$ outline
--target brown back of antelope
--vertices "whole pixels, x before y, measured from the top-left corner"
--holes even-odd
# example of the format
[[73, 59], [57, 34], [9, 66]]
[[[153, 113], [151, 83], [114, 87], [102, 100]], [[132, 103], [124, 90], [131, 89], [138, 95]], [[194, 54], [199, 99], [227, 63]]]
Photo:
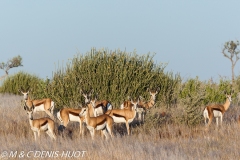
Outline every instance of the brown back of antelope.
[[58, 112], [57, 113], [57, 117], [61, 123], [61, 124], [58, 128], [59, 131], [63, 131], [67, 126], [70, 121], [75, 122], [79, 122], [79, 128], [80, 126], [79, 134], [82, 135], [83, 135], [84, 130], [83, 129], [82, 125], [84, 120], [84, 117], [79, 117], [79, 115], [82, 110], [83, 109], [76, 109], [68, 108], [64, 108], [62, 109]]
[[[223, 104], [218, 104], [206, 106], [203, 112], [203, 115], [205, 120], [205, 124], [208, 128], [209, 127], [212, 121], [213, 117], [217, 118], [216, 119], [216, 123], [218, 126], [218, 119], [219, 117], [222, 125], [222, 119], [224, 114], [228, 109], [230, 105], [231, 101], [231, 94], [226, 94], [226, 102]], [[208, 120], [208, 125], [207, 122], [207, 118]]]
[[123, 104], [125, 109], [116, 109], [110, 110], [105, 113], [106, 114], [112, 117], [115, 123], [125, 123], [126, 125], [127, 131], [129, 136], [130, 134], [129, 123], [131, 123], [134, 119], [136, 115], [136, 111], [139, 100], [140, 99], [133, 101], [134, 100], [129, 101], [125, 101]]

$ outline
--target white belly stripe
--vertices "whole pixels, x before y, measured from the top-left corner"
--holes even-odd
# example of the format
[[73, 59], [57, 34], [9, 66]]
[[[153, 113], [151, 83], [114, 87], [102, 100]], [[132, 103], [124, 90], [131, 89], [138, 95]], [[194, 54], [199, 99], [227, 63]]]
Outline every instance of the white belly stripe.
[[213, 110], [214, 117], [221, 117], [222, 115], [223, 114], [219, 111]]
[[44, 108], [44, 104], [42, 104], [38, 106], [35, 106], [34, 111], [35, 112], [41, 111], [45, 111]]
[[69, 114], [69, 121], [80, 122], [80, 117], [78, 116], [74, 116], [76, 115]]
[[102, 124], [97, 126], [96, 129], [97, 130], [101, 130], [106, 127], [106, 122]]
[[125, 118], [121, 117], [112, 116], [113, 119], [115, 123], [125, 123], [126, 122]]

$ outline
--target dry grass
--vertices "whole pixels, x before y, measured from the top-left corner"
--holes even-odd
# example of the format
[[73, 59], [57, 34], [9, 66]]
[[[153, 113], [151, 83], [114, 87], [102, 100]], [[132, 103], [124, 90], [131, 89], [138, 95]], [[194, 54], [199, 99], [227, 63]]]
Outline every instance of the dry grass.
[[[12, 151], [18, 151], [18, 156], [22, 150], [26, 155], [29, 151], [33, 151], [30, 158], [33, 159], [34, 157], [33, 153], [46, 151], [59, 153], [57, 158], [46, 158], [49, 159], [58, 159], [62, 153], [77, 151], [87, 151], [83, 157], [74, 158], [64, 157], [61, 159], [139, 159], [148, 159], [152, 160], [161, 159], [215, 159], [240, 159], [240, 136], [238, 124], [234, 122], [237, 108], [230, 109], [226, 116], [226, 121], [222, 127], [217, 129], [213, 123], [212, 127], [209, 131], [205, 131], [203, 125], [192, 129], [182, 126], [171, 124], [165, 125], [161, 128], [153, 128], [150, 130], [145, 130], [143, 126], [133, 128], [131, 136], [121, 135], [117, 132], [118, 126], [115, 125], [114, 138], [107, 141], [102, 139], [97, 139], [92, 141], [88, 131], [85, 132], [86, 134], [84, 138], [78, 136], [79, 129], [78, 124], [72, 122], [69, 126], [69, 133], [71, 135], [64, 138], [59, 136], [57, 137], [57, 141], [51, 141], [49, 137], [42, 133], [39, 142], [34, 142], [33, 133], [30, 128], [27, 116], [21, 104], [22, 96], [4, 95], [0, 95], [0, 146], [0, 154], [7, 150], [8, 154]], [[34, 118], [45, 116], [44, 112], [40, 114], [35, 114]], [[57, 133], [57, 128], [59, 123], [57, 120], [55, 128]], [[44, 159], [40, 157], [35, 157], [35, 159]], [[19, 159], [17, 158], [9, 158], [12, 159]]]

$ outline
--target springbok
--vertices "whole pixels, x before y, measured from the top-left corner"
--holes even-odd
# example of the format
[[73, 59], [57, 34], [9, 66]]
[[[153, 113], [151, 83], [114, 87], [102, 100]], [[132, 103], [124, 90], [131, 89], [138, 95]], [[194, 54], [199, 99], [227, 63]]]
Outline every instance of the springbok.
[[35, 119], [33, 119], [33, 114], [35, 107], [32, 101], [28, 99], [25, 101], [24, 108], [27, 112], [29, 119], [30, 126], [34, 134], [35, 141], [37, 141], [37, 135], [39, 139], [40, 137], [40, 132], [43, 131], [49, 135], [51, 139], [52, 139], [56, 140], [56, 136], [54, 130], [54, 121], [51, 119], [47, 117], [43, 118]]
[[[147, 88], [147, 92], [149, 92], [150, 96], [151, 96], [149, 101], [146, 102], [142, 100], [144, 99], [140, 96], [140, 100], [137, 107], [138, 120], [141, 119], [139, 120], [144, 121], [146, 112], [146, 110], [151, 109], [155, 104], [156, 96], [160, 89], [159, 87], [155, 89], [151, 89]], [[123, 103], [120, 107], [122, 110], [124, 107]], [[129, 100], [129, 97], [128, 98]]]
[[[54, 120], [53, 112], [54, 108], [54, 100], [53, 102], [50, 98], [47, 98], [43, 99], [31, 100], [32, 101], [34, 106], [35, 106], [33, 112], [44, 111], [45, 111], [46, 115], [47, 114]], [[25, 93], [22, 89], [19, 89], [19, 93], [20, 91], [23, 95], [24, 101], [27, 102], [25, 101], [30, 100], [29, 94], [30, 91], [28, 89]]]
[[134, 101], [131, 99], [130, 101], [126, 101], [123, 103], [124, 109], [117, 109], [109, 110], [104, 114], [106, 114], [112, 117], [115, 123], [125, 123], [126, 125], [128, 135], [130, 135], [130, 132], [129, 125], [134, 119], [136, 115], [136, 112], [137, 106], [139, 102], [139, 97], [138, 99]]
[[82, 126], [84, 119], [84, 117], [79, 117], [79, 115], [82, 110], [82, 109], [66, 108], [65, 108], [61, 109], [61, 110], [57, 112], [57, 117], [61, 124], [60, 125], [58, 128], [58, 130], [62, 132], [67, 126], [70, 121], [73, 122], [79, 122], [79, 125], [80, 129], [79, 134], [83, 136], [83, 134], [84, 130]]
[[[95, 117], [103, 114], [108, 110], [112, 110], [112, 106], [110, 102], [107, 100], [98, 100], [95, 102], [94, 115]], [[84, 96], [85, 100], [85, 104], [90, 103], [91, 99], [91, 95], [93, 92], [93, 88], [88, 94], [83, 92], [84, 91], [81, 91], [83, 96]]]
[[[82, 110], [83, 109], [71, 108], [64, 108], [57, 112], [57, 117], [61, 124], [60, 125], [58, 128], [58, 131], [64, 132], [63, 131], [67, 126], [69, 122], [79, 122], [79, 135], [84, 135], [84, 128], [82, 127], [83, 125], [84, 117], [79, 117], [79, 115]], [[80, 92], [84, 97], [85, 99], [85, 103], [89, 103], [92, 92], [91, 90], [89, 93], [87, 93], [81, 89]]]
[[156, 96], [160, 89], [159, 87], [156, 89], [151, 89], [147, 88], [147, 92], [149, 92], [150, 96], [151, 96], [149, 101], [146, 102], [142, 101], [139, 102], [138, 106], [140, 106], [146, 109], [151, 109], [155, 104]]
[[[216, 119], [216, 123], [218, 127], [218, 118], [220, 118], [220, 122], [222, 126], [222, 121], [224, 113], [227, 111], [230, 106], [232, 100], [231, 99], [231, 94], [226, 94], [226, 100], [224, 104], [218, 104], [206, 106], [203, 112], [203, 114], [205, 121], [205, 125], [210, 126], [211, 123], [214, 116]], [[207, 122], [207, 118], [208, 120], [208, 125]]]
[[113, 122], [113, 118], [105, 114], [95, 117], [91, 117], [90, 114], [94, 112], [94, 110], [96, 103], [96, 98], [95, 100], [91, 100], [90, 103], [88, 103], [86, 108], [83, 108], [79, 115], [81, 117], [85, 117], [85, 121], [88, 129], [90, 132], [92, 138], [94, 141], [95, 134], [95, 130], [101, 130], [104, 135], [105, 135], [106, 139], [110, 138], [109, 137], [108, 135], [109, 133], [111, 137], [113, 137], [112, 128]]

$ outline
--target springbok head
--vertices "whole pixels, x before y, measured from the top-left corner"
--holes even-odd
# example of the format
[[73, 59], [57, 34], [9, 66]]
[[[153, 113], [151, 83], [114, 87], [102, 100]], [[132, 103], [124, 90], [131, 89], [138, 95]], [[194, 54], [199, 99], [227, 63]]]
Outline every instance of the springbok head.
[[30, 91], [29, 92], [29, 87], [25, 92], [22, 88], [22, 86], [19, 90], [19, 92], [23, 94], [24, 100], [27, 100], [28, 99], [28, 95]]
[[89, 114], [91, 118], [92, 117], [95, 117], [94, 113], [94, 109], [91, 103], [91, 102], [87, 104], [86, 103], [86, 107], [83, 107], [79, 114], [80, 117], [83, 117], [87, 115], [85, 114]]
[[225, 92], [226, 97], [229, 101], [230, 102], [233, 100], [231, 99], [233, 91], [232, 90], [230, 94], [229, 94], [225, 91]]
[[139, 98], [138, 98], [134, 100], [131, 99], [130, 103], [131, 102], [132, 109], [133, 108], [135, 110], [136, 110], [139, 102]]
[[94, 109], [96, 106], [97, 97], [95, 95], [95, 98], [90, 100], [90, 103]]
[[80, 90], [80, 94], [81, 92], [82, 94], [85, 99], [85, 104], [90, 103], [92, 92], [93, 94], [93, 88], [91, 91], [87, 93], [87, 92]]
[[155, 89], [151, 89], [147, 88], [147, 93], [148, 91], [151, 97], [151, 99], [155, 101], [157, 93], [159, 92], [160, 88], [159, 87]]
[[24, 109], [27, 113], [29, 117], [29, 119], [33, 120], [33, 116], [34, 106], [32, 101], [30, 100], [26, 100], [25, 104], [24, 105]]

